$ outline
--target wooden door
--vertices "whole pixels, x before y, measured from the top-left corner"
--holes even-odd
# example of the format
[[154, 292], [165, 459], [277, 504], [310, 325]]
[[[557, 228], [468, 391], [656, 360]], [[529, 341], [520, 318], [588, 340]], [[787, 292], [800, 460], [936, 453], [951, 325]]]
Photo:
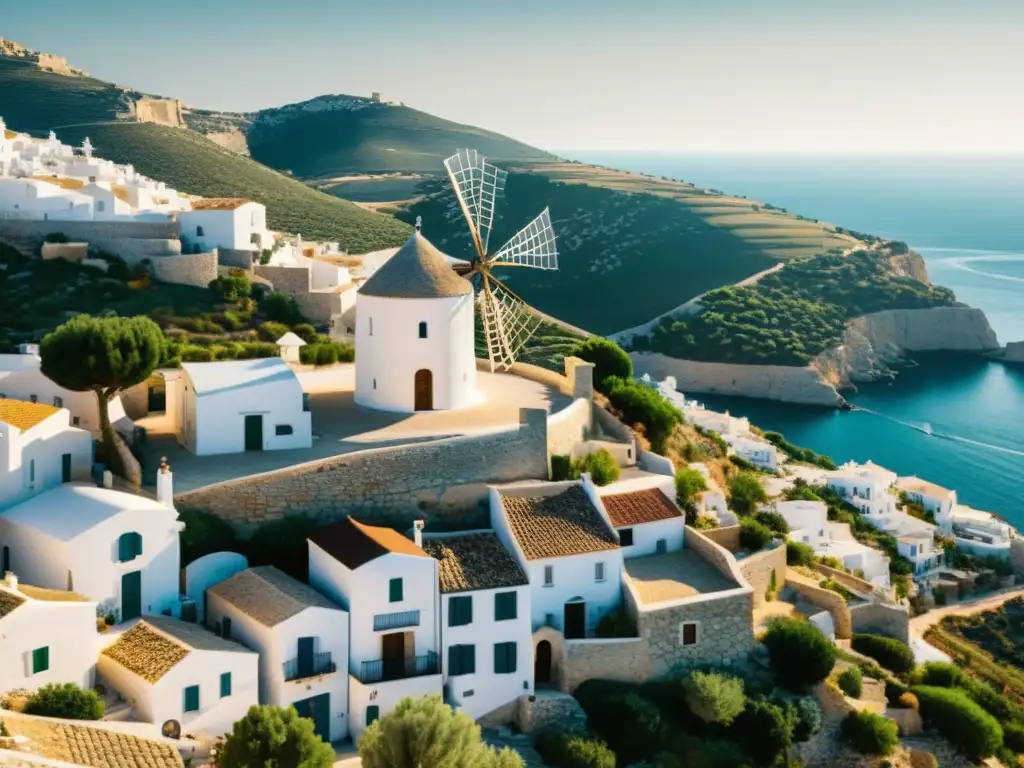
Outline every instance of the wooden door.
[[542, 640], [537, 645], [535, 653], [535, 668], [534, 673], [535, 685], [539, 687], [551, 684], [551, 674], [552, 652], [550, 641]]
[[300, 678], [306, 678], [312, 676], [313, 672], [314, 650], [314, 638], [310, 637], [300, 637], [298, 640], [298, 673]]
[[330, 743], [330, 725], [329, 721], [330, 705], [330, 697], [329, 692], [303, 700], [296, 701], [293, 705], [300, 716], [308, 718], [313, 721], [315, 734], [325, 741]]
[[121, 587], [121, 621], [126, 621], [140, 617], [142, 613], [141, 584], [141, 570], [122, 574]]
[[432, 372], [428, 369], [420, 369], [415, 373], [414, 392], [414, 408], [416, 411], [429, 410], [433, 410], [433, 391]]
[[263, 447], [263, 416], [259, 414], [254, 415], [246, 415], [244, 422], [245, 451], [262, 451]]
[[566, 603], [564, 609], [564, 637], [567, 639], [581, 639], [585, 637], [585, 602], [575, 602], [571, 603]]
[[383, 680], [389, 680], [399, 679], [404, 676], [406, 663], [405, 636], [402, 632], [383, 634], [382, 641], [383, 654], [382, 665]]

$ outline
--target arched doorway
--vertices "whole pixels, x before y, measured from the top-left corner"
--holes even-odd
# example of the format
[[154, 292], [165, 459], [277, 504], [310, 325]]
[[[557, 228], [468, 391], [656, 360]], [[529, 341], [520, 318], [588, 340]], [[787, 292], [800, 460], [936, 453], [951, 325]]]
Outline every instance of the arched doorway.
[[535, 651], [535, 659], [534, 682], [536, 687], [546, 686], [551, 684], [552, 647], [549, 641], [545, 640], [541, 640], [537, 645]]
[[432, 372], [428, 369], [421, 369], [415, 372], [414, 387], [414, 411], [433, 410], [433, 389]]

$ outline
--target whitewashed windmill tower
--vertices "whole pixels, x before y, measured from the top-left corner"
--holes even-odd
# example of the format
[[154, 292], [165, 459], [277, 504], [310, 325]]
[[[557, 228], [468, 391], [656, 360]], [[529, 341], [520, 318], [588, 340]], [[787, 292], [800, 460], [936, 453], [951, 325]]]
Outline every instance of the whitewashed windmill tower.
[[468, 224], [476, 256], [469, 262], [445, 256], [420, 233], [420, 221], [412, 237], [361, 286], [357, 303], [356, 342], [356, 403], [369, 407], [396, 412], [457, 409], [473, 406], [482, 400], [476, 381], [474, 304], [479, 311], [491, 371], [508, 369], [542, 321], [524, 301], [497, 280], [491, 269], [504, 266], [557, 270], [557, 248], [547, 208], [493, 254], [487, 251], [496, 202], [504, 188], [506, 175], [473, 150], [462, 150], [444, 161], [460, 207]]

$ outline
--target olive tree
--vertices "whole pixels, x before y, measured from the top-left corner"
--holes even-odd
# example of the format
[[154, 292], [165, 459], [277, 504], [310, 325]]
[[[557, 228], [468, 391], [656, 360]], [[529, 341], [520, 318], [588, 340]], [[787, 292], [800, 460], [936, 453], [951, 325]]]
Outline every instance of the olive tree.
[[294, 707], [284, 708], [266, 705], [255, 705], [250, 707], [246, 715], [234, 724], [232, 731], [218, 747], [215, 762], [217, 768], [250, 768], [257, 765], [263, 768], [330, 768], [334, 763], [334, 749], [315, 734], [313, 720], [299, 716]]

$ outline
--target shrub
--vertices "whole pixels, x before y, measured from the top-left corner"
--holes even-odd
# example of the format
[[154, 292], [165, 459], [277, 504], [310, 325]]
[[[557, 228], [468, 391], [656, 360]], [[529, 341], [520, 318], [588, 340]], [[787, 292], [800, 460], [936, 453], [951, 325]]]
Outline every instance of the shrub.
[[767, 498], [766, 493], [755, 474], [750, 472], [740, 472], [728, 479], [729, 506], [739, 514], [748, 515], [753, 513], [759, 503], [765, 502]]
[[305, 515], [297, 514], [263, 524], [257, 528], [249, 540], [245, 542], [243, 554], [248, 555], [250, 566], [273, 565], [304, 583], [308, 576], [308, 548], [307, 539], [319, 526], [317, 522]]
[[633, 367], [631, 359], [625, 351], [614, 342], [608, 339], [599, 337], [591, 337], [579, 344], [571, 351], [570, 355], [594, 363], [594, 386], [601, 391], [606, 391], [605, 382], [610, 377], [626, 380], [632, 379]]
[[981, 707], [1001, 721], [1009, 720], [1015, 716], [1017, 708], [1008, 698], [994, 689], [986, 683], [975, 678], [964, 675], [959, 685], [970, 698]]
[[677, 503], [684, 509], [691, 512], [696, 511], [696, 498], [699, 493], [707, 490], [707, 485], [704, 475], [697, 470], [686, 466], [681, 466], [675, 473], [675, 486]]
[[764, 698], [756, 698], [748, 701], [747, 707], [739, 718], [735, 721], [734, 728], [748, 753], [756, 765], [769, 766], [774, 764], [791, 743], [795, 724], [795, 717], [783, 707]]
[[918, 710], [919, 708], [919, 702], [916, 696], [911, 692], [908, 691], [899, 695], [896, 701], [898, 708]]
[[615, 481], [620, 477], [620, 469], [618, 463], [608, 450], [602, 449], [588, 454], [578, 462], [576, 469], [579, 474], [589, 473], [594, 483], [599, 486], [603, 486]]
[[354, 358], [354, 348], [349, 343], [328, 341], [305, 345], [299, 349], [300, 362], [306, 365], [326, 366], [341, 362], [351, 362]]
[[842, 671], [838, 677], [837, 682], [843, 693], [852, 698], [858, 699], [861, 697], [863, 688], [862, 683], [862, 674], [859, 668], [855, 667], [851, 667]]
[[964, 677], [963, 671], [952, 663], [940, 662], [926, 662], [917, 672], [915, 676], [916, 682], [922, 685], [941, 687], [956, 687]]
[[879, 635], [863, 634], [854, 634], [851, 645], [852, 649], [857, 652], [875, 659], [881, 666], [898, 674], [902, 674], [912, 671], [915, 665], [913, 652], [908, 645], [897, 640]]
[[596, 740], [587, 738], [578, 734], [548, 730], [538, 736], [535, 746], [546, 762], [558, 768], [616, 768], [616, 756], [607, 746]]
[[813, 697], [801, 697], [796, 701], [795, 708], [797, 719], [792, 737], [795, 742], [802, 742], [808, 740], [820, 729], [823, 717], [821, 709]]
[[807, 543], [789, 540], [786, 545], [787, 547], [787, 564], [790, 565], [812, 566], [815, 561], [815, 553], [813, 548]]
[[890, 676], [886, 675], [882, 677], [885, 687], [885, 695], [888, 701], [899, 701], [902, 696], [910, 692], [910, 689], [900, 681]]
[[775, 532], [784, 535], [790, 533], [790, 527], [783, 516], [777, 512], [770, 510], [763, 510], [756, 513], [755, 520]]
[[698, 515], [692, 523], [692, 527], [701, 530], [715, 529], [719, 527], [719, 522], [717, 518], [711, 515]]
[[982, 758], [991, 755], [1002, 745], [1003, 733], [997, 720], [973, 701], [962, 691], [956, 689], [927, 686], [916, 686], [913, 691], [920, 703], [920, 711], [925, 724], [938, 730], [950, 742], [973, 757]]
[[1019, 722], [1007, 722], [1002, 725], [1005, 746], [1013, 751], [1017, 753], [1024, 753], [1024, 725]]
[[333, 765], [334, 755], [333, 749], [315, 734], [312, 720], [299, 716], [294, 707], [258, 706], [253, 704], [242, 719], [234, 723], [232, 732], [228, 734], [218, 749], [217, 758], [217, 768], [247, 768], [258, 765], [300, 765], [312, 768], [328, 768]]
[[257, 331], [261, 339], [268, 342], [275, 342], [284, 335], [289, 332], [288, 326], [282, 323], [271, 321], [266, 321], [259, 325]]
[[209, 288], [224, 302], [236, 303], [242, 299], [249, 296], [251, 292], [251, 286], [249, 281], [245, 276], [221, 275], [209, 283]]
[[940, 587], [935, 587], [932, 591], [932, 595], [935, 602], [936, 606], [945, 606], [947, 602], [947, 598], [946, 591]]
[[551, 457], [551, 477], [552, 481], [562, 481], [571, 479], [572, 467], [572, 461], [570, 456], [566, 454], [553, 454]]
[[734, 454], [728, 456], [730, 463], [742, 471], [757, 472], [758, 468], [754, 463]]
[[24, 710], [27, 714], [78, 720], [100, 720], [104, 712], [104, 704], [93, 690], [84, 690], [72, 683], [59, 684], [51, 683], [41, 687], [30, 697]]
[[940, 768], [938, 760], [932, 753], [914, 749], [910, 749], [909, 754], [911, 768]]
[[275, 291], [266, 296], [261, 303], [261, 308], [270, 320], [291, 326], [304, 321], [295, 299], [287, 294]]
[[743, 711], [746, 703], [743, 681], [738, 678], [711, 672], [695, 671], [682, 681], [686, 702], [690, 710], [706, 723], [731, 724]]
[[310, 323], [301, 323], [294, 326], [291, 330], [304, 341], [308, 344], [313, 344], [318, 342], [318, 335], [315, 328]]
[[631, 684], [595, 679], [582, 683], [574, 693], [586, 713], [588, 726], [603, 738], [622, 763], [631, 763], [650, 758], [662, 749], [664, 738], [664, 729], [661, 712], [655, 704], [637, 692], [636, 687]]
[[751, 518], [742, 518], [740, 521], [740, 544], [743, 549], [749, 552], [758, 552], [765, 548], [773, 539], [773, 535], [772, 531], [762, 524]]
[[207, 511], [182, 507], [179, 511], [179, 520], [186, 525], [180, 536], [180, 558], [182, 567], [207, 554], [222, 551], [238, 551], [239, 547], [234, 530], [224, 519]]
[[613, 407], [620, 411], [624, 420], [628, 423], [641, 425], [645, 435], [656, 452], [662, 452], [666, 441], [676, 425], [682, 423], [682, 413], [655, 390], [632, 380], [621, 379], [611, 376], [605, 381], [606, 393]]
[[851, 744], [855, 750], [863, 754], [878, 755], [888, 755], [893, 751], [898, 742], [898, 728], [896, 724], [880, 715], [867, 710], [863, 710], [851, 714], [843, 720], [841, 728], [842, 738]]
[[820, 630], [805, 621], [793, 618], [780, 618], [771, 623], [764, 637], [764, 642], [770, 652], [771, 667], [781, 685], [792, 690], [800, 691], [825, 679], [833, 668], [836, 656], [836, 649]]

